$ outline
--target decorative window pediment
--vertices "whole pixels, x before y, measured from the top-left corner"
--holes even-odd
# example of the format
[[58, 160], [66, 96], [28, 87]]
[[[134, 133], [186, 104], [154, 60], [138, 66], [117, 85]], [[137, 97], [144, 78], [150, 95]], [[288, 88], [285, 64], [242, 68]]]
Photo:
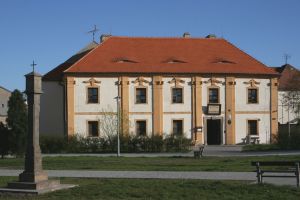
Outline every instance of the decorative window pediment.
[[132, 83], [137, 84], [140, 86], [144, 86], [144, 84], [149, 84], [151, 83], [142, 77], [138, 77], [135, 81], [132, 81]]
[[206, 83], [210, 83], [212, 87], [213, 86], [216, 86], [217, 84], [221, 84], [224, 82], [217, 80], [218, 79], [211, 77], [213, 78], [211, 78], [207, 81], [203, 82]]
[[258, 84], [259, 86], [260, 82], [258, 82], [253, 79], [249, 80], [251, 81], [245, 82], [243, 83], [251, 86], [249, 87], [257, 87]]
[[91, 86], [99, 86], [97, 85], [101, 83], [101, 81], [98, 81], [92, 77], [93, 78], [88, 79], [90, 80], [84, 81], [83, 82], [83, 83], [87, 83]]
[[184, 84], [185, 82], [185, 81], [179, 78], [175, 78], [175, 77], [170, 81], [167, 83], [174, 84], [175, 84], [175, 87], [180, 86], [180, 84]]

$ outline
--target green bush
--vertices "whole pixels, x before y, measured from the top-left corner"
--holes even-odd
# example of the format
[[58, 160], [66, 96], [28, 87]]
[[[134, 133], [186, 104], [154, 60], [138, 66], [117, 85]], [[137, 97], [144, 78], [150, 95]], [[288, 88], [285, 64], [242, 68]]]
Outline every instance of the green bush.
[[40, 147], [42, 152], [45, 153], [62, 153], [66, 152], [67, 142], [64, 138], [58, 137], [41, 137], [40, 140]]
[[188, 139], [182, 136], [170, 135], [171, 136], [167, 136], [164, 141], [165, 145], [165, 151], [168, 152], [184, 152], [189, 151], [191, 146], [192, 146], [192, 140], [190, 139]]
[[[108, 138], [95, 137], [95, 138], [86, 137], [78, 136], [73, 136], [67, 139], [63, 138], [47, 137], [42, 137], [40, 146], [43, 153], [111, 153], [117, 151], [117, 136], [112, 136]], [[184, 137], [176, 136], [168, 136], [164, 140], [162, 136], [156, 135], [150, 137], [146, 136], [124, 136], [120, 135], [120, 146], [121, 152], [126, 153], [156, 152], [185, 152], [189, 150], [192, 144], [192, 140]]]

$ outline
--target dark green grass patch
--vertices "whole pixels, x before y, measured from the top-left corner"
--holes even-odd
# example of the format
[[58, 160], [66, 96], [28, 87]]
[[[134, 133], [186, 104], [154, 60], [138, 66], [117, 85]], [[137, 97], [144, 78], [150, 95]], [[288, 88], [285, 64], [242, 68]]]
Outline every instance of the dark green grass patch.
[[[53, 170], [125, 170], [135, 171], [137, 170], [144, 171], [253, 171], [255, 168], [250, 165], [250, 161], [271, 161], [278, 160], [298, 161], [300, 160], [300, 156], [289, 156], [245, 157], [204, 157], [200, 159], [195, 159], [191, 157], [157, 157], [153, 158], [145, 157], [132, 158], [128, 157], [98, 157], [81, 156], [77, 157], [47, 157], [43, 158], [43, 163], [44, 169]], [[11, 158], [9, 159], [0, 159], [0, 169], [22, 169], [24, 164], [24, 160], [17, 158]]]
[[251, 145], [247, 145], [243, 146], [242, 151], [246, 152], [247, 151], [269, 151], [280, 150], [280, 146], [276, 144], [249, 144]]
[[[247, 200], [254, 199], [275, 200], [286, 199], [293, 200], [299, 199], [300, 194], [300, 190], [292, 187], [286, 186], [258, 185], [240, 181], [224, 181], [190, 180], [165, 180], [143, 179], [89, 179], [68, 178], [64, 179], [61, 179], [62, 183], [68, 183], [80, 185], [78, 187], [67, 190], [58, 191], [38, 196], [24, 196], [20, 197], [16, 196], [2, 195], [0, 199], [25, 199], [23, 200], [31, 199], [35, 200], [50, 199], [103, 199], [107, 200], [118, 199], [134, 200], [138, 199], [165, 200], [190, 199], [188, 200], [199, 199], [203, 200], [210, 199], [234, 199]], [[14, 178], [0, 177], [0, 185], [4, 187], [4, 183], [13, 179]]]

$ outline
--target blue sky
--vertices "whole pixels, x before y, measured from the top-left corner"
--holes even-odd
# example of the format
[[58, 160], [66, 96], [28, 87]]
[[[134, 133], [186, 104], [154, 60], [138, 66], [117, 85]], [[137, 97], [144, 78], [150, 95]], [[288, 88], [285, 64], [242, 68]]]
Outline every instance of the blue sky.
[[185, 32], [190, 32], [193, 37], [203, 37], [211, 33], [215, 34], [219, 37], [223, 37], [268, 66], [281, 66], [284, 62], [283, 56], [285, 52], [290, 55], [289, 63], [300, 68], [300, 0], [218, 0], [205, 1], [199, 0], [118, 0], [103, 1], [89, 0], [80, 1], [62, 0], [0, 0], [0, 85], [12, 90], [17, 89], [24, 90], [25, 80], [23, 75], [31, 71], [30, 65], [33, 59], [37, 64], [37, 71], [44, 74], [64, 61], [91, 41], [92, 37], [86, 33], [96, 24], [100, 30], [96, 36], [98, 41], [100, 34], [107, 33], [124, 36], [142, 36], [179, 37]]

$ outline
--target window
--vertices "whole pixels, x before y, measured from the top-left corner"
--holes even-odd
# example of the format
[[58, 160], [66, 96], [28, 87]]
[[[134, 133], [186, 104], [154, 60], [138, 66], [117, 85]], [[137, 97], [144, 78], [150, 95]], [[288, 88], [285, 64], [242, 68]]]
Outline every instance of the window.
[[2, 104], [2, 108], [4, 108], [4, 104]]
[[183, 120], [173, 120], [173, 134], [179, 136], [183, 134]]
[[91, 137], [98, 137], [99, 135], [99, 125], [98, 121], [88, 121], [88, 136]]
[[248, 135], [258, 135], [258, 120], [248, 120]]
[[139, 136], [146, 136], [146, 120], [140, 120], [136, 121], [136, 134]]
[[139, 104], [147, 103], [147, 89], [145, 88], [136, 88], [136, 102], [134, 103]]
[[219, 89], [217, 88], [209, 88], [209, 103], [219, 103]]
[[98, 103], [99, 101], [99, 99], [98, 88], [88, 88], [88, 103]]
[[172, 88], [172, 103], [183, 103], [183, 88]]
[[248, 102], [249, 104], [254, 103], [258, 103], [258, 89], [254, 88], [248, 88]]

